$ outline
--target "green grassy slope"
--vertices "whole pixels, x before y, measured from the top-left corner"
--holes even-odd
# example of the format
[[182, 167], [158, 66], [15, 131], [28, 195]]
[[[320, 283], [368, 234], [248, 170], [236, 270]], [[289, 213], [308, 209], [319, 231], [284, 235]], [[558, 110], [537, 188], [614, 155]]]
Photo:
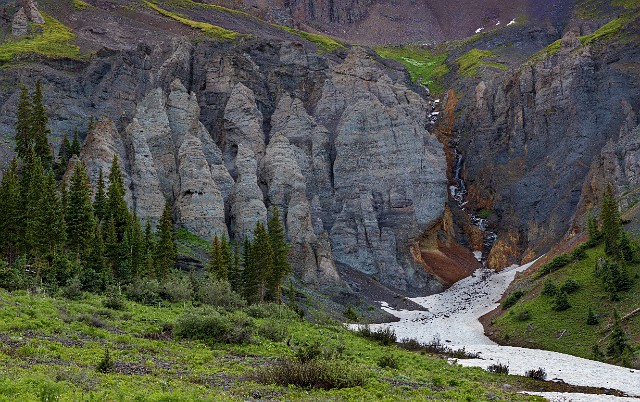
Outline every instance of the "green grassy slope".
[[[606, 292], [600, 279], [594, 276], [594, 269], [598, 259], [604, 255], [603, 246], [586, 250], [587, 258], [577, 262], [573, 262], [558, 270], [535, 280], [526, 279], [517, 284], [517, 289], [525, 291], [524, 296], [512, 307], [492, 322], [490, 330], [494, 333], [494, 338], [502, 343], [551, 350], [587, 358], [594, 358], [593, 348], [596, 344], [602, 352], [606, 351], [611, 331], [606, 328], [612, 322], [614, 309], [622, 316], [640, 306], [640, 264], [630, 265], [628, 270], [633, 280], [633, 287], [628, 291], [619, 293], [619, 301], [612, 301], [610, 294]], [[564, 311], [552, 311], [554, 297], [542, 294], [545, 281], [552, 281], [558, 288], [568, 279], [572, 279], [578, 283], [580, 287], [576, 292], [569, 294], [568, 299], [571, 307]], [[625, 321], [623, 326], [630, 341], [637, 349], [640, 345], [640, 314]], [[589, 307], [599, 317], [599, 325], [587, 325], [587, 318]], [[620, 360], [602, 357], [604, 361], [620, 364]], [[631, 358], [627, 363], [635, 366], [638, 358]]]
[[[519, 384], [521, 378], [494, 374], [449, 364], [444, 360], [377, 344], [358, 336], [336, 324], [320, 325], [278, 317], [249, 319], [255, 330], [251, 341], [243, 344], [208, 343], [201, 341], [178, 340], [172, 336], [171, 327], [188, 307], [181, 304], [168, 304], [154, 307], [127, 302], [124, 310], [113, 310], [103, 306], [104, 297], [86, 294], [78, 301], [29, 294], [22, 291], [10, 293], [0, 289], [0, 401], [17, 400], [90, 400], [140, 400], [159, 401], [275, 399], [298, 400], [413, 400], [433, 399], [448, 400], [536, 400], [504, 390], [503, 383]], [[313, 390], [256, 383], [253, 379], [256, 372], [273, 365], [278, 358], [291, 357], [299, 345], [314, 342], [338, 352], [340, 360], [364, 375], [365, 385], [341, 390]], [[285, 328], [290, 341], [272, 341], [261, 335], [265, 326]], [[109, 348], [115, 371], [105, 374], [97, 372], [95, 367], [103, 357], [105, 347]], [[393, 355], [398, 364], [398, 369], [378, 367], [381, 357]]]

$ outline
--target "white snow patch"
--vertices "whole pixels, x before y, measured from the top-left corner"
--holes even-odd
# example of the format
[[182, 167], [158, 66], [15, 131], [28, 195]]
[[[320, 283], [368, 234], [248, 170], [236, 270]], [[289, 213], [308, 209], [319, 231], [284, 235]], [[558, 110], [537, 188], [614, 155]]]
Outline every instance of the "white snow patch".
[[500, 25], [500, 21], [496, 21], [498, 22], [494, 25], [499, 26]]
[[481, 32], [483, 29], [484, 31], [484, 27], [481, 27], [475, 30], [476, 35], [477, 34]]
[[591, 394], [571, 393], [549, 392], [533, 392], [527, 391], [522, 394], [541, 396], [552, 402], [606, 402], [629, 401], [638, 401], [637, 398], [620, 397], [611, 395], [599, 395]]
[[481, 261], [482, 259], [482, 253], [483, 255], [482, 251], [473, 251], [474, 256], [477, 261]]
[[525, 371], [541, 367], [545, 369], [549, 380], [560, 379], [568, 383], [576, 385], [613, 388], [631, 395], [640, 396], [640, 371], [612, 365], [555, 352], [498, 345], [484, 335], [484, 330], [478, 319], [498, 306], [498, 301], [517, 273], [525, 270], [534, 262], [521, 266], [512, 266], [497, 273], [486, 269], [478, 269], [473, 275], [458, 282], [441, 294], [410, 299], [428, 310], [424, 311], [394, 310], [387, 307], [382, 308], [400, 319], [397, 323], [371, 324], [372, 329], [389, 327], [395, 330], [398, 339], [411, 338], [425, 343], [438, 338], [454, 348], [464, 348], [469, 352], [480, 353], [481, 359], [463, 359], [456, 361], [463, 366], [478, 366], [486, 369], [490, 365], [500, 362], [508, 365], [511, 374], [524, 375]]
[[516, 19], [514, 19], [510, 21], [507, 25], [508, 26], [516, 24]]

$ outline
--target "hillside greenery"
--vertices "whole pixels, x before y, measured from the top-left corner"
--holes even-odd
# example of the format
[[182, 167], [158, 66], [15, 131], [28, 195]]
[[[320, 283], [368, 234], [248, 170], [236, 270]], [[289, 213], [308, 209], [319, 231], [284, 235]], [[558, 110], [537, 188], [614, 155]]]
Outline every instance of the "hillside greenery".
[[407, 45], [405, 46], [379, 46], [375, 50], [381, 57], [395, 60], [403, 64], [409, 73], [412, 80], [428, 87], [432, 94], [437, 95], [444, 92], [443, 80], [445, 75], [449, 74], [449, 68], [446, 63], [448, 53], [429, 49], [415, 45]]

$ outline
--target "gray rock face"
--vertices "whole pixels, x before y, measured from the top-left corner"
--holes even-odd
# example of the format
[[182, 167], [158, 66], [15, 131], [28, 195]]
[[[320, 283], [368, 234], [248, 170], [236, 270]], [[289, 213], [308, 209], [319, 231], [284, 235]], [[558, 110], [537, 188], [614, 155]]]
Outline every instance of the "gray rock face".
[[19, 3], [21, 7], [24, 11], [27, 17], [32, 23], [37, 24], [43, 24], [46, 22], [38, 9], [37, 2], [36, 0], [20, 0]]
[[12, 36], [23, 36], [27, 35], [28, 31], [28, 25], [29, 21], [27, 16], [25, 13], [23, 8], [21, 6], [15, 14], [12, 21]]
[[[472, 204], [495, 211], [499, 219], [499, 237], [520, 238], [519, 244], [512, 244], [519, 252], [511, 256], [513, 262], [518, 262], [522, 254], [538, 255], [547, 250], [575, 228], [584, 226], [587, 204], [593, 204], [593, 194], [584, 187], [585, 179], [589, 182], [589, 170], [602, 151], [612, 153], [623, 127], [634, 127], [628, 123], [629, 110], [640, 104], [639, 74], [626, 66], [638, 60], [640, 53], [636, 45], [621, 43], [584, 47], [570, 32], [562, 42], [562, 48], [556, 55], [493, 80], [476, 85], [475, 97], [459, 103], [460, 116], [455, 129], [463, 134], [461, 143], [465, 156], [465, 170]], [[599, 177], [616, 181], [616, 168], [612, 164], [610, 172]], [[615, 159], [604, 156], [605, 161]]]
[[267, 216], [267, 210], [263, 200], [263, 194], [258, 186], [257, 179], [257, 165], [256, 158], [252, 150], [240, 143], [238, 149], [235, 163], [235, 167], [237, 174], [237, 180], [229, 196], [231, 229], [235, 239], [253, 238], [253, 231], [258, 221], [266, 224]]
[[[279, 207], [292, 247], [292, 263], [298, 276], [311, 285], [344, 287], [337, 270], [347, 267], [374, 275], [384, 284], [412, 295], [438, 291], [442, 287], [410, 253], [410, 246], [441, 219], [446, 195], [445, 159], [442, 147], [427, 130], [427, 102], [403, 84], [405, 75], [378, 63], [363, 49], [353, 48], [345, 59], [322, 56], [291, 43], [263, 46], [257, 41], [235, 48], [222, 50], [210, 43], [187, 45], [172, 42], [154, 49], [142, 47], [97, 58], [85, 66], [75, 66], [76, 82], [71, 85], [63, 74], [46, 77], [44, 85], [55, 86], [62, 100], [66, 91], [100, 108], [90, 113], [107, 115], [114, 123], [100, 130], [102, 137], [89, 139], [81, 157], [89, 166], [106, 166], [116, 152], [123, 162], [130, 201], [141, 219], [157, 222], [166, 199], [172, 203], [177, 223], [208, 240], [216, 233], [225, 233], [237, 240], [252, 236], [256, 222], [266, 222], [271, 206]], [[61, 114], [51, 119], [54, 132], [75, 118], [69, 111], [90, 107], [71, 103], [51, 110]], [[8, 122], [0, 118], [0, 127]]]

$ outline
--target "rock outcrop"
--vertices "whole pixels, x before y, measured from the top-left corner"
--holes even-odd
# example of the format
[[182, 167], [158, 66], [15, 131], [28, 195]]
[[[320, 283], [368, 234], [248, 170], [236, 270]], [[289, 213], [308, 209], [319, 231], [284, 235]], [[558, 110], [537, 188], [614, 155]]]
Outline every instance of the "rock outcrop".
[[46, 22], [38, 9], [37, 2], [34, 0], [18, 0], [18, 9], [13, 18], [11, 27], [12, 29], [12, 35], [17, 36], [26, 36], [29, 32], [29, 23], [39, 24], [43, 24]]

